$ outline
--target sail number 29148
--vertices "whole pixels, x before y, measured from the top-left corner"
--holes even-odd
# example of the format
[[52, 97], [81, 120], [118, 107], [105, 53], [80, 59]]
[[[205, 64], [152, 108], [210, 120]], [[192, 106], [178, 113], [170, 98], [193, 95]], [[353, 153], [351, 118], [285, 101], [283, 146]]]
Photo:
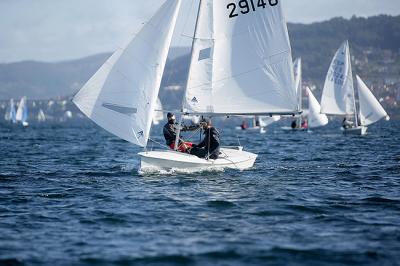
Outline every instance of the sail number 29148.
[[229, 9], [230, 15], [229, 13], [229, 18], [233, 18], [239, 16], [240, 12], [242, 14], [247, 14], [251, 11], [256, 11], [257, 8], [266, 8], [267, 5], [271, 6], [275, 6], [278, 4], [278, 0], [240, 0], [237, 4], [235, 3], [229, 3], [227, 6], [228, 11]]

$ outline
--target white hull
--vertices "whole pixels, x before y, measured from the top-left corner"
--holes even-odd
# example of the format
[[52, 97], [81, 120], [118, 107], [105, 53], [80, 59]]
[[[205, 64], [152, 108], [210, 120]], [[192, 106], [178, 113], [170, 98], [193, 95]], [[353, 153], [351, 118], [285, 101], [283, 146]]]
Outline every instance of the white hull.
[[245, 170], [254, 166], [257, 155], [252, 153], [246, 152], [241, 149], [232, 149], [222, 148], [219, 159], [215, 160], [205, 160], [192, 155], [168, 150], [164, 151], [153, 151], [138, 153], [141, 157], [141, 166], [140, 170], [146, 172], [146, 171], [169, 170], [194, 171], [229, 169]]
[[265, 129], [265, 127], [251, 127], [244, 129], [241, 128], [241, 127], [237, 127], [234, 129], [239, 130], [253, 132], [263, 132]]
[[300, 131], [306, 131], [309, 129], [305, 128], [299, 128], [285, 127], [281, 127], [282, 130], [287, 131], [297, 131], [295, 132]]
[[364, 126], [359, 126], [361, 127], [357, 127], [345, 129], [343, 130], [344, 134], [349, 135], [366, 135], [367, 131], [368, 128]]

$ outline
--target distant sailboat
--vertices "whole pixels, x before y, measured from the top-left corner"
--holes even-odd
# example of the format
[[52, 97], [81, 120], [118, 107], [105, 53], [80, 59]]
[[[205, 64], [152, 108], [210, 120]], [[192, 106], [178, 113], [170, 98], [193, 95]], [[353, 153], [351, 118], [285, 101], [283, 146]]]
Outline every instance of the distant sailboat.
[[379, 102], [375, 97], [361, 78], [357, 74], [357, 82], [359, 101], [359, 108], [360, 126], [366, 127], [375, 123], [384, 118], [388, 121], [390, 118], [387, 113]]
[[164, 118], [163, 111], [163, 107], [160, 99], [158, 98], [156, 103], [155, 110], [153, 118], [153, 124], [155, 125], [159, 125], [160, 121], [162, 121]]
[[[303, 97], [303, 92], [302, 73], [302, 60], [301, 58], [297, 58], [294, 63], [294, 67], [295, 83], [297, 95], [298, 105], [299, 110], [303, 111], [303, 105], [302, 101]], [[302, 118], [302, 114], [301, 114], [297, 116], [296, 125], [298, 126], [294, 129], [302, 129], [302, 122], [303, 122]]]
[[310, 88], [307, 87], [308, 99], [309, 104], [308, 113], [308, 127], [309, 129], [321, 127], [327, 125], [329, 122], [328, 118], [325, 114], [321, 114], [321, 107], [319, 103], [313, 94]]
[[41, 108], [38, 113], [37, 118], [38, 122], [45, 122], [46, 120], [46, 115], [45, 115], [43, 110]]
[[65, 110], [64, 117], [65, 119], [69, 119], [73, 118], [73, 113], [71, 111], [67, 110], [66, 112]]
[[[236, 130], [240, 130], [253, 132], [257, 132], [264, 133], [266, 132], [264, 127], [261, 125], [260, 121], [260, 117], [256, 116], [252, 116], [248, 117], [243, 117], [243, 121], [241, 125], [236, 127]], [[248, 123], [248, 121], [251, 121], [251, 123]]]
[[[358, 76], [357, 81], [359, 93], [360, 113], [357, 112], [355, 91], [354, 87], [349, 44], [346, 40], [336, 53], [330, 66], [326, 79], [323, 91], [321, 103], [321, 113], [329, 115], [335, 115], [344, 116], [344, 133], [351, 134], [364, 135], [367, 131], [367, 127], [371, 121], [376, 122], [375, 117], [379, 117], [379, 120], [387, 115], [379, 103], [372, 94], [362, 80]], [[364, 121], [359, 121], [359, 114], [361, 119], [364, 114]], [[374, 117], [372, 120], [365, 119], [365, 117]]]
[[28, 121], [27, 123], [28, 117], [28, 111], [27, 98], [25, 97], [23, 97], [20, 101], [16, 115], [16, 120], [17, 122], [21, 122], [24, 127], [28, 127], [29, 125]]
[[279, 121], [280, 119], [281, 121], [281, 116], [277, 115], [273, 116], [263, 116], [259, 117], [259, 121], [261, 129], [260, 128], [260, 133], [264, 134], [265, 133], [267, 132], [267, 128], [274, 123]]
[[[226, 1], [201, 0], [199, 4], [189, 72], [180, 121], [185, 116], [206, 116], [204, 117], [285, 114], [295, 114], [299, 112], [296, 97], [293, 74], [293, 66], [289, 38], [280, 2], [255, 8], [252, 12], [235, 14], [236, 4], [227, 5]], [[180, 5], [181, 0], [167, 0], [152, 18], [126, 47], [119, 50], [107, 61], [74, 98], [75, 104], [91, 119], [99, 125], [117, 136], [145, 148], [148, 140], [160, 85]], [[216, 160], [198, 158], [192, 155], [171, 150], [153, 151], [140, 152], [142, 170], [153, 169], [168, 169], [199, 170], [217, 168], [247, 169], [254, 165], [257, 155], [244, 151], [242, 147], [236, 149], [230, 148], [221, 148], [222, 155]], [[179, 131], [175, 148], [177, 149], [180, 133]]]
[[[303, 112], [303, 92], [302, 71], [302, 60], [301, 58], [297, 58], [294, 62], [294, 68], [295, 86], [297, 98], [298, 107], [301, 112]], [[308, 129], [304, 127], [303, 122], [303, 117], [304, 113], [302, 113], [295, 116], [295, 120], [293, 121], [291, 126], [286, 126], [282, 127], [283, 130], [288, 131], [304, 131]]]
[[6, 113], [5, 116], [5, 120], [8, 121], [13, 121], [11, 122], [15, 123], [17, 122], [16, 115], [16, 111], [15, 106], [14, 99], [10, 99], [9, 108]]

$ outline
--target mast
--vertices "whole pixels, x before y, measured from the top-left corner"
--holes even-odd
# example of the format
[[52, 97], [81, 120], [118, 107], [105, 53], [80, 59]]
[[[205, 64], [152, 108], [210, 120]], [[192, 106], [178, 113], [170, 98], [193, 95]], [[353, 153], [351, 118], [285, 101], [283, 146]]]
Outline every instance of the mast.
[[[187, 78], [185, 86], [183, 93], [183, 95], [181, 107], [181, 114], [179, 120], [178, 129], [175, 142], [174, 150], [178, 149], [181, 131], [181, 125], [183, 121], [184, 113], [183, 107], [184, 105], [185, 96], [189, 81], [190, 71], [191, 73], [191, 68], [189, 67]], [[199, 19], [200, 15], [202, 0], [199, 0], [199, 3], [197, 15], [195, 26], [194, 33], [192, 41], [191, 54], [190, 62], [189, 66], [192, 65], [194, 46], [197, 34], [198, 26]]]
[[[302, 84], [302, 59], [300, 58], [299, 57], [297, 63], [296, 67], [297, 77], [298, 84], [295, 85], [297, 85], [299, 106], [299, 110], [302, 111], [303, 108], [302, 103], [302, 89], [303, 91]], [[297, 127], [301, 128], [302, 126], [302, 114], [300, 114], [297, 120]]]
[[[355, 126], [358, 127], [358, 114], [356, 104], [355, 95], [355, 91], [354, 84], [352, 84], [353, 86], [353, 91], [352, 89], [353, 97], [354, 114], [355, 118]], [[350, 72], [351, 78], [353, 74], [352, 69], [352, 64], [351, 59], [350, 48], [348, 40], [345, 42], [347, 42], [348, 56], [349, 65], [350, 69]]]

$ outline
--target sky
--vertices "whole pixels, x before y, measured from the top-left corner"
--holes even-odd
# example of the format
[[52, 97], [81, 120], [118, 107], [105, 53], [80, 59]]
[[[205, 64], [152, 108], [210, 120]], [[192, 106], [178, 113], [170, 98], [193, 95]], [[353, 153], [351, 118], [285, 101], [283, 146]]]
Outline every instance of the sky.
[[[131, 38], [162, 4], [162, 0], [50, 0], [0, 0], [0, 63], [31, 60], [52, 62], [79, 58], [103, 52], [109, 52], [114, 50]], [[354, 15], [366, 17], [381, 14], [400, 15], [400, 0], [283, 0], [284, 10], [288, 22], [309, 23], [321, 21], [340, 16], [348, 18]], [[189, 36], [193, 35], [193, 28], [198, 0], [182, 0], [182, 6], [173, 42], [173, 46], [189, 46], [191, 41]]]

